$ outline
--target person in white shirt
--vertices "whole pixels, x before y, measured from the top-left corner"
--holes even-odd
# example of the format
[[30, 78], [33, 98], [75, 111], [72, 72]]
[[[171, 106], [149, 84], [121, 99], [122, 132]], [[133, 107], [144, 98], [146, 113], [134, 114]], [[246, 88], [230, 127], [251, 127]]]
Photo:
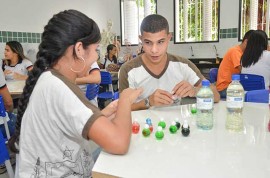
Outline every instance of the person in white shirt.
[[23, 48], [21, 44], [19, 42], [15, 41], [10, 41], [6, 43], [4, 55], [5, 55], [4, 64], [3, 69], [4, 67], [4, 73], [6, 77], [7, 80], [12, 79], [20, 80], [24, 80], [27, 78], [28, 74], [29, 71], [32, 70], [33, 66], [32, 62], [24, 55]]
[[249, 40], [248, 40], [246, 48], [241, 58], [241, 62], [242, 68], [241, 73], [252, 74], [260, 75], [264, 77], [265, 83], [265, 89], [269, 89], [270, 83], [270, 51], [266, 50], [268, 49], [268, 39], [267, 35], [264, 31], [260, 30], [255, 30], [250, 36]]
[[[85, 76], [88, 72], [91, 65], [98, 60], [98, 55], [96, 51], [101, 38], [100, 31], [95, 21], [94, 21], [84, 14], [76, 10], [65, 10], [53, 16], [45, 27], [37, 55], [37, 59], [32, 69], [29, 73], [24, 90], [21, 96], [18, 110], [16, 128], [15, 133], [9, 141], [10, 150], [19, 153], [18, 177], [90, 177], [94, 163], [93, 149], [97, 147], [91, 147], [90, 141], [96, 142], [104, 151], [113, 154], [123, 154], [127, 153], [129, 147], [131, 136], [131, 105], [141, 93], [143, 89], [127, 89], [122, 92], [122, 96], [116, 101], [110, 103], [107, 107], [100, 111], [97, 107], [90, 103], [81, 90], [76, 84], [76, 78]], [[19, 138], [19, 151], [15, 145]]]

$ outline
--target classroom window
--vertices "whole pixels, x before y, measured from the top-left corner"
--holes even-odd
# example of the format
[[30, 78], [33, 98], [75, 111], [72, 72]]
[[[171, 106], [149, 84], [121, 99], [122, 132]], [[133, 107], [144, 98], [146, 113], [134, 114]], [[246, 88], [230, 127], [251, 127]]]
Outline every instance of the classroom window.
[[204, 42], [214, 42], [219, 40], [219, 21], [220, 21], [219, 17], [220, 1], [218, 0], [174, 0], [175, 32], [175, 36], [174, 37], [175, 43], [181, 43]]
[[270, 6], [270, 0], [239, 0], [240, 4], [239, 5], [240, 9], [239, 26], [239, 41], [243, 39], [244, 34], [249, 30], [254, 29], [252, 30], [257, 30], [257, 29], [265, 31], [269, 38], [269, 26]]
[[120, 12], [121, 20], [121, 44], [124, 45], [138, 45], [139, 43], [139, 39], [138, 37], [140, 33], [140, 25], [144, 17], [151, 14], [155, 14], [157, 10], [156, 5], [156, 0], [120, 0], [120, 4], [121, 14]]

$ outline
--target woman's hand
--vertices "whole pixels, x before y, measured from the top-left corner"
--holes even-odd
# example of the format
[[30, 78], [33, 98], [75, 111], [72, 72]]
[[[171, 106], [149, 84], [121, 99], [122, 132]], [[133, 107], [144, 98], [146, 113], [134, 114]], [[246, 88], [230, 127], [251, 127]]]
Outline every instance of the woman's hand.
[[104, 108], [101, 112], [103, 115], [110, 119], [113, 119], [115, 116], [117, 110], [118, 104], [118, 100], [116, 100], [112, 102]]
[[126, 100], [128, 99], [130, 104], [133, 104], [136, 100], [141, 94], [143, 91], [143, 89], [141, 88], [135, 89], [127, 88], [125, 89], [121, 92], [120, 99], [124, 99]]

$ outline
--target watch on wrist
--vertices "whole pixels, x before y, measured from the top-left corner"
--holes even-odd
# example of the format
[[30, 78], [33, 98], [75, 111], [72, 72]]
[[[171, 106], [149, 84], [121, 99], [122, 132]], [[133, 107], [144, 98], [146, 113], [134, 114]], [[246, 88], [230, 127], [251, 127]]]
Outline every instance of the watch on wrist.
[[150, 103], [149, 98], [146, 98], [145, 101], [145, 105], [148, 109], [150, 107]]

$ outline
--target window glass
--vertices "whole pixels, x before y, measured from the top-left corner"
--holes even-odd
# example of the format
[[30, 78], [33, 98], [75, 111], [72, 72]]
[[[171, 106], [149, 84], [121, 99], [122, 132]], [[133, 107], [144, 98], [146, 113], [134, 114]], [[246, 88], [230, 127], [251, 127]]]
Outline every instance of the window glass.
[[219, 0], [174, 0], [175, 14], [174, 12], [175, 18], [175, 43], [181, 43], [202, 42], [211, 42], [219, 40], [219, 14], [220, 4]]
[[155, 14], [157, 10], [156, 5], [156, 0], [120, 0], [121, 12], [121, 41], [122, 45], [138, 45], [139, 41], [138, 37], [140, 33], [139, 31], [140, 25], [144, 17], [151, 14]]
[[240, 0], [240, 4], [239, 5], [240, 9], [239, 26], [239, 40], [242, 40], [245, 33], [249, 30], [254, 29], [252, 30], [257, 30], [257, 29], [265, 31], [269, 38], [269, 14], [270, 0]]

